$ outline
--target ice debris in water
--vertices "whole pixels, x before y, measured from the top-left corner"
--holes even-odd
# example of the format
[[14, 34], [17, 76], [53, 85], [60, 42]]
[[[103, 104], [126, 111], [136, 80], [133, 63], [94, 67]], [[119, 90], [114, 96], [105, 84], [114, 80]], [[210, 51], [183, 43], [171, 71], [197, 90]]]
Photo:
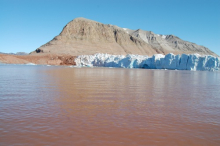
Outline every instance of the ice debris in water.
[[219, 70], [220, 66], [220, 58], [216, 57], [210, 55], [202, 56], [198, 54], [191, 54], [189, 55], [185, 54], [179, 55], [175, 55], [171, 53], [166, 55], [158, 54], [156, 54], [151, 57], [140, 55], [132, 55], [130, 54], [125, 56], [123, 55], [116, 55], [104, 54], [96, 53], [98, 54], [90, 55], [82, 55], [78, 56], [75, 60], [77, 66], [88, 66], [93, 67], [91, 66], [104, 67], [111, 67], [132, 68], [138, 68], [155, 69], [159, 69], [180, 70], [194, 70], [192, 71], [201, 70], [208, 70], [210, 71]]

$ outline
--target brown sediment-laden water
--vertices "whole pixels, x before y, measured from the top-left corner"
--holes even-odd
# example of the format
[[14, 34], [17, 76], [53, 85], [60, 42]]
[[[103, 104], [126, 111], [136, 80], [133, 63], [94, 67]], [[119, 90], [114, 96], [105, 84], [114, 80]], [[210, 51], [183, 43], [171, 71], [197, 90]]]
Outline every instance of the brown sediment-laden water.
[[0, 145], [107, 145], [191, 145], [220, 145], [220, 72], [196, 71], [148, 70], [142, 69], [96, 68], [77, 68], [38, 66], [11, 65], [0, 65]]

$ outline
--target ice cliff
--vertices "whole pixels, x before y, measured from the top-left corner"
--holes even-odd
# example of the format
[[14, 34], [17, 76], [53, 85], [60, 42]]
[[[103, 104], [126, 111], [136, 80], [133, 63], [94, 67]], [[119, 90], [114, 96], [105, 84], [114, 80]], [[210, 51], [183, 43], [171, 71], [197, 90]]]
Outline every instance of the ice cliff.
[[201, 70], [208, 70], [210, 71], [219, 70], [220, 66], [220, 58], [208, 55], [206, 56], [202, 56], [198, 54], [191, 54], [189, 55], [185, 54], [179, 55], [175, 55], [171, 53], [166, 55], [158, 54], [156, 54], [151, 57], [139, 55], [116, 55], [104, 54], [96, 53], [98, 54], [90, 55], [82, 55], [78, 56], [75, 60], [77, 66], [88, 66], [93, 67], [91, 66], [104, 67], [111, 67], [132, 68], [138, 68], [155, 69], [159, 69], [180, 70], [194, 70], [192, 71]]

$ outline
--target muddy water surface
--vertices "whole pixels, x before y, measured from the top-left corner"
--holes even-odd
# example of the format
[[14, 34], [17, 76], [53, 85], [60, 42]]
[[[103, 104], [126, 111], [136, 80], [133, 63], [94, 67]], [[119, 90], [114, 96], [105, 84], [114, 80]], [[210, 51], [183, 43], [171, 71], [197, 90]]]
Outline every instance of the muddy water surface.
[[1, 65], [0, 68], [0, 145], [107, 145], [199, 145], [220, 145], [220, 72], [203, 72], [156, 70], [92, 68], [75, 68], [53, 67], [35, 66]]

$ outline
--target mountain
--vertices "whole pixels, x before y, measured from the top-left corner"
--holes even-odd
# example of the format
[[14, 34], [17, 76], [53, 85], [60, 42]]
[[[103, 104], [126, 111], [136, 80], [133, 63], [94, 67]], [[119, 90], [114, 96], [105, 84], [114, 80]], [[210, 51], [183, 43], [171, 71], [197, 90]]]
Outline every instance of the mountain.
[[134, 30], [123, 28], [113, 25], [108, 24], [104, 24], [91, 20], [83, 18], [76, 18], [70, 22], [65, 26], [60, 34], [47, 43], [38, 48], [30, 54], [42, 53], [51, 54], [67, 54], [75, 56], [82, 55], [89, 55], [97, 53], [104, 53], [121, 55], [130, 54], [135, 54], [152, 56], [154, 54], [166, 54], [170, 53], [179, 54], [190, 54], [197, 53], [203, 55], [211, 55], [218, 56], [207, 48], [193, 43], [182, 40], [176, 36], [172, 35], [161, 35], [155, 34], [150, 31], [145, 31], [140, 29]]
[[28, 55], [28, 53], [23, 52], [11, 53], [6, 53], [0, 52], [0, 54], [4, 54], [13, 55]]
[[4, 54], [15, 55], [14, 53], [8, 53], [0, 52], [0, 54]]
[[14, 55], [28, 55], [28, 53], [24, 52], [18, 52]]
[[165, 54], [170, 53], [180, 52], [188, 54], [197, 53], [207, 55], [212, 55], [216, 56], [216, 54], [211, 51], [207, 48], [203, 46], [197, 45], [197, 44], [182, 40], [178, 37], [173, 35], [162, 35], [156, 34], [150, 31], [145, 31], [140, 29], [136, 30], [131, 30], [124, 28], [125, 31], [130, 35], [137, 37], [142, 40], [149, 44], [154, 48], [156, 48], [162, 51], [164, 55]]

